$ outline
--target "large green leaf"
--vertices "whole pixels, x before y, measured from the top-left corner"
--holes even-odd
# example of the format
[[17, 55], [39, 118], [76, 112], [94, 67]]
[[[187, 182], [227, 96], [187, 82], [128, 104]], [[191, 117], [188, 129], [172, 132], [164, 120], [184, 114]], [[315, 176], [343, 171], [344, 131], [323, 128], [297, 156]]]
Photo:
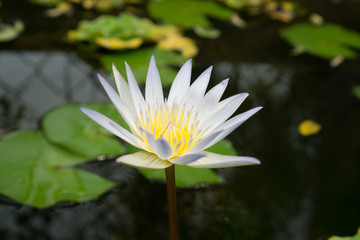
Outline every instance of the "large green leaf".
[[354, 31], [349, 30], [339, 25], [333, 24], [325, 24], [320, 26], [316, 26], [309, 23], [299, 23], [283, 30], [280, 33], [281, 36], [292, 44], [297, 49], [301, 52], [306, 52], [325, 59], [331, 59], [337, 57], [350, 58], [355, 58], [358, 54], [351, 48], [360, 49], [360, 34]]
[[178, 25], [191, 30], [195, 26], [200, 26], [206, 28], [211, 28], [211, 22], [207, 18], [207, 16], [215, 18], [224, 21], [228, 21], [233, 13], [233, 11], [222, 6], [214, 1], [204, 0], [184, 0], [180, 1], [176, 0], [163, 0], [159, 1], [151, 1], [148, 6], [149, 13], [152, 17], [156, 19], [160, 19], [170, 23]]
[[37, 207], [45, 207], [63, 201], [85, 201], [99, 196], [113, 186], [112, 183], [98, 176], [83, 170], [71, 167], [87, 160], [86, 158], [74, 155], [59, 148], [49, 143], [39, 131], [21, 131], [10, 135], [0, 141], [0, 193], [21, 203]]
[[125, 151], [124, 147], [119, 140], [115, 138], [113, 134], [108, 131], [89, 118], [83, 113], [81, 112], [80, 107], [88, 108], [100, 112], [124, 127], [128, 127], [117, 111], [112, 105], [103, 103], [94, 103], [85, 105], [77, 104], [71, 104], [63, 105], [49, 112], [43, 119], [43, 129], [46, 136], [50, 141], [63, 147], [71, 151], [86, 157], [89, 159], [93, 159], [101, 155], [122, 155]]
[[177, 71], [170, 66], [180, 66], [184, 63], [186, 59], [179, 54], [175, 53], [176, 52], [162, 50], [155, 48], [146, 48], [117, 54], [108, 54], [101, 58], [101, 62], [108, 72], [112, 72], [111, 66], [114, 62], [122, 74], [126, 74], [124, 63], [125, 59], [129, 65], [134, 73], [135, 76], [138, 83], [145, 83], [150, 58], [153, 54], [155, 56], [157, 64], [163, 85], [170, 85], [174, 79], [177, 73]]
[[[186, 166], [176, 165], [175, 170], [175, 176], [176, 186], [184, 188], [187, 187], [191, 187], [198, 184], [203, 183], [213, 184], [218, 183], [224, 182], [224, 179], [222, 178], [211, 169], [201, 168], [193, 168]], [[208, 151], [220, 154], [232, 155], [236, 155], [236, 151], [228, 140], [223, 140], [206, 150]], [[151, 170], [139, 169], [140, 172], [146, 177], [151, 179], [166, 181], [165, 170]]]
[[329, 240], [360, 240], [360, 229], [359, 227], [357, 234], [351, 237], [345, 237], [333, 236], [328, 239]]

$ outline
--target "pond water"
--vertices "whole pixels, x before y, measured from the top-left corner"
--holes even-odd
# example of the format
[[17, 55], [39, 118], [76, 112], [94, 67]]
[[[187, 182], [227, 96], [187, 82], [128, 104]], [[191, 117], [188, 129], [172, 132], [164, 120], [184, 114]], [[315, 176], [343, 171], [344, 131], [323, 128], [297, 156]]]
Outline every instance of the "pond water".
[[[227, 24], [214, 21], [215, 26], [222, 29], [222, 37], [212, 40], [195, 37], [200, 50], [194, 61], [193, 78], [211, 65], [215, 65], [210, 86], [230, 76], [230, 83], [225, 95], [229, 96], [239, 92], [249, 92], [250, 96], [241, 107], [240, 112], [261, 105], [265, 108], [229, 136], [239, 155], [253, 156], [261, 160], [262, 165], [215, 170], [226, 180], [226, 184], [212, 185], [202, 185], [192, 188], [178, 189], [178, 202], [180, 239], [255, 239], [288, 240], [327, 239], [333, 235], [353, 235], [360, 226], [360, 101], [352, 93], [352, 86], [360, 84], [360, 59], [346, 61], [336, 68], [331, 68], [327, 62], [308, 55], [290, 56], [290, 46], [278, 36], [278, 31], [285, 24], [261, 18], [251, 22], [247, 29], [241, 30]], [[0, 132], [2, 136], [17, 129], [39, 128], [39, 119], [49, 109], [67, 102], [108, 101], [96, 79], [96, 72], [101, 71], [97, 54], [91, 54], [64, 42], [61, 37], [67, 30], [75, 27], [78, 20], [88, 15], [78, 9], [74, 15], [48, 19], [43, 16], [43, 8], [18, 0], [2, 1], [1, 15], [4, 22], [19, 18], [25, 22], [26, 28], [22, 36], [14, 41], [0, 44], [0, 77], [1, 121]], [[93, 171], [117, 183], [115, 187], [98, 199], [81, 203], [62, 203], [43, 210], [21, 205], [5, 197], [0, 199], [0, 239], [97, 239], [168, 239], [166, 187], [163, 183], [146, 179], [135, 169], [108, 161], [94, 161], [81, 165], [85, 169]], [[360, 31], [359, 5], [358, 1], [341, 1], [337, 4], [325, 1], [299, 1], [307, 8], [320, 13], [329, 21], [340, 23], [349, 28]], [[305, 138], [298, 133], [298, 126], [305, 118], [314, 120], [322, 124], [322, 130], [317, 134]]]

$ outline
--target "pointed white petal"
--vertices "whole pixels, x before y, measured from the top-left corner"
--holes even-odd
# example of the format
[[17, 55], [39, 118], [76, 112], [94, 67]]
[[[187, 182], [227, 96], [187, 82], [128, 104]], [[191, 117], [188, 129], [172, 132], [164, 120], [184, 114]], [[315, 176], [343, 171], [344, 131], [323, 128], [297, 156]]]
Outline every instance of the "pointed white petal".
[[116, 161], [123, 164], [134, 167], [138, 167], [148, 169], [163, 169], [173, 165], [173, 164], [168, 161], [159, 159], [155, 154], [149, 153], [145, 151], [140, 151], [133, 154], [126, 155], [119, 157]]
[[123, 118], [129, 126], [133, 132], [138, 132], [136, 127], [133, 121], [133, 119], [131, 119], [132, 114], [121, 99], [120, 97], [107, 81], [99, 74], [98, 73], [98, 77], [100, 82], [110, 99], [113, 104]]
[[131, 93], [130, 92], [129, 87], [126, 81], [120, 73], [116, 67], [114, 63], [113, 62], [112, 67], [113, 73], [117, 89], [121, 99], [133, 114], [135, 113], [134, 108], [134, 104], [132, 101]]
[[145, 93], [146, 101], [149, 102], [151, 106], [155, 106], [155, 105], [158, 100], [160, 104], [164, 102], [163, 92], [160, 77], [156, 64], [154, 56], [152, 56], [150, 62], [147, 75], [146, 82]]
[[166, 139], [160, 138], [155, 140], [154, 135], [145, 129], [141, 129], [145, 134], [145, 136], [151, 151], [155, 153], [159, 158], [164, 159], [168, 159], [172, 157], [173, 155], [173, 151], [170, 145]]
[[252, 157], [238, 156], [234, 156], [222, 155], [209, 152], [202, 152], [206, 154], [206, 156], [200, 159], [189, 164], [188, 165], [188, 166], [196, 168], [220, 168], [233, 167], [251, 165], [260, 164], [260, 161], [257, 159]]
[[189, 90], [192, 95], [202, 98], [204, 95], [210, 79], [211, 73], [213, 67], [211, 66], [205, 70], [192, 84]]
[[217, 128], [220, 125], [226, 121], [237, 109], [245, 99], [248, 95], [248, 93], [242, 93], [235, 95], [226, 99], [221, 102], [225, 101], [225, 105], [224, 103], [221, 108], [220, 108], [216, 111], [202, 124], [200, 128], [207, 128], [210, 132]]
[[192, 61], [190, 58], [181, 68], [175, 78], [171, 86], [168, 98], [168, 102], [169, 106], [172, 106], [175, 98], [177, 102], [181, 102], [183, 98], [189, 89], [191, 76]]
[[141, 141], [136, 138], [136, 137], [113, 121], [100, 113], [97, 112], [93, 110], [84, 108], [80, 108], [85, 114], [100, 125], [120, 138], [129, 143], [135, 146], [135, 147], [142, 148], [142, 146], [137, 142]]
[[213, 133], [206, 137], [200, 139], [199, 142], [188, 151], [187, 154], [198, 153], [204, 149], [210, 143], [220, 134], [221, 134], [221, 131], [216, 131], [218, 132]]
[[135, 77], [126, 61], [125, 64], [127, 75], [129, 86], [130, 91], [134, 105], [136, 112], [140, 118], [141, 106], [145, 106], [145, 102], [144, 98], [136, 81]]
[[169, 160], [171, 162], [175, 164], [182, 165], [186, 165], [199, 159], [207, 155], [203, 153], [199, 154], [191, 154], [180, 156], [180, 157]]
[[220, 129], [222, 132], [211, 142], [207, 145], [204, 149], [208, 148], [215, 144], [227, 136], [243, 123], [249, 118], [259, 111], [263, 107], [257, 107], [252, 109], [238, 115], [230, 119], [217, 128]]
[[228, 84], [229, 79], [225, 79], [210, 90], [206, 93], [199, 106], [200, 106], [198, 111], [199, 113], [199, 117], [200, 121], [205, 121], [210, 114], [214, 111], [214, 106], [216, 106], [221, 98]]
[[212, 69], [212, 65], [202, 73], [193, 83], [190, 87], [188, 91], [182, 101], [181, 104], [186, 106], [186, 112], [190, 110], [193, 111], [197, 111], [200, 104], [205, 93], [210, 77]]

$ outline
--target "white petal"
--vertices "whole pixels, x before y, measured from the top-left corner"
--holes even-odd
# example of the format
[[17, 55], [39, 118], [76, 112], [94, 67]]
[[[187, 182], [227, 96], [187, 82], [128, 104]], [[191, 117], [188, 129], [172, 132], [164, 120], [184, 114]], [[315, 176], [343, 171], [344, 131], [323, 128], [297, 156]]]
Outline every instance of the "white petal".
[[185, 111], [185, 112], [190, 111], [197, 111], [202, 99], [204, 95], [210, 78], [212, 67], [213, 66], [211, 66], [202, 73], [194, 82], [190, 87], [188, 91], [180, 104], [186, 106]]
[[197, 96], [201, 98], [204, 96], [206, 89], [208, 85], [211, 74], [211, 72], [213, 67], [211, 66], [205, 70], [192, 84], [189, 90], [190, 92], [190, 94]]
[[128, 108], [126, 107], [124, 103], [116, 92], [106, 80], [99, 74], [98, 73], [98, 77], [100, 81], [100, 82], [110, 99], [113, 104], [118, 111], [129, 126], [133, 132], [138, 132], [136, 126], [135, 126], [133, 121], [131, 118], [132, 115]]
[[257, 107], [252, 109], [238, 115], [230, 119], [217, 128], [220, 129], [222, 132], [211, 142], [207, 145], [204, 149], [208, 148], [215, 144], [227, 136], [243, 123], [249, 118], [261, 109], [263, 108], [261, 107]]
[[145, 91], [146, 101], [150, 103], [151, 106], [155, 106], [156, 102], [159, 101], [159, 103], [164, 103], [163, 92], [160, 77], [156, 64], [154, 56], [152, 56], [150, 62], [147, 75], [146, 82], [146, 87]]
[[126, 61], [125, 64], [127, 75], [129, 86], [130, 91], [134, 105], [135, 109], [138, 114], [138, 118], [139, 116], [140, 118], [141, 106], [146, 106], [144, 98], [140, 90], [133, 73], [132, 72]]
[[199, 119], [205, 121], [210, 114], [215, 110], [215, 106], [217, 105], [223, 94], [228, 84], [229, 79], [225, 79], [207, 92], [201, 102], [199, 106], [200, 106], [198, 112]]
[[184, 155], [180, 157], [176, 158], [174, 158], [170, 160], [169, 161], [175, 164], [184, 165], [188, 164], [197, 160], [207, 155], [205, 154], [201, 153], [203, 154], [192, 154]]
[[133, 114], [135, 114], [134, 108], [134, 104], [132, 101], [131, 93], [130, 92], [129, 87], [126, 81], [120, 73], [116, 67], [114, 63], [112, 65], [113, 73], [117, 89], [121, 99]]
[[248, 93], [242, 93], [235, 95], [226, 99], [221, 102], [225, 102], [221, 108], [220, 108], [216, 111], [202, 124], [201, 124], [200, 128], [208, 129], [210, 132], [217, 128], [220, 125], [226, 121], [237, 109], [245, 99], [248, 95]]
[[189, 89], [191, 76], [192, 61], [190, 58], [181, 68], [175, 78], [171, 86], [168, 98], [168, 102], [169, 106], [172, 106], [175, 98], [178, 102], [181, 102], [183, 98]]
[[198, 153], [204, 149], [208, 145], [220, 134], [221, 134], [221, 131], [216, 131], [218, 132], [213, 133], [207, 137], [201, 138], [197, 144], [190, 149], [187, 153], [187, 154]]
[[170, 144], [169, 145], [168, 141], [162, 138], [156, 139], [155, 141], [154, 135], [145, 129], [140, 129], [145, 133], [146, 139], [147, 141], [151, 151], [155, 153], [159, 158], [164, 159], [168, 159], [172, 157], [173, 155], [173, 151]]
[[260, 161], [257, 159], [252, 157], [238, 156], [234, 156], [222, 155], [209, 152], [202, 152], [206, 154], [206, 156], [200, 159], [189, 164], [188, 165], [188, 166], [198, 168], [224, 168], [229, 167], [244, 166], [249, 165], [260, 164]]
[[164, 159], [168, 159], [172, 157], [173, 155], [173, 151], [171, 146], [168, 141], [162, 138], [158, 138], [160, 139], [155, 140], [156, 145], [155, 153], [160, 157], [158, 158]]
[[142, 146], [138, 143], [139, 141], [136, 137], [113, 121], [100, 113], [97, 112], [93, 110], [84, 108], [80, 108], [85, 114], [100, 125], [125, 141], [135, 146], [135, 147], [142, 148]]
[[116, 160], [119, 164], [120, 163], [134, 167], [138, 167], [148, 169], [163, 169], [173, 165], [173, 164], [168, 161], [159, 159], [155, 154], [149, 153], [145, 151], [140, 151], [133, 154], [125, 155], [120, 157]]

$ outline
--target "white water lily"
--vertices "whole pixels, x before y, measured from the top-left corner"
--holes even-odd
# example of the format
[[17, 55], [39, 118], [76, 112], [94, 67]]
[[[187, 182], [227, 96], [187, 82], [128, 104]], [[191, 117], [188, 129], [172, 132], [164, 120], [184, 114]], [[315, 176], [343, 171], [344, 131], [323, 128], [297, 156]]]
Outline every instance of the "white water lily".
[[113, 71], [118, 93], [112, 88], [106, 80], [99, 75], [99, 79], [106, 92], [114, 105], [129, 126], [131, 133], [107, 117], [93, 110], [82, 108], [83, 112], [99, 124], [123, 140], [142, 150], [138, 152], [119, 157], [116, 161], [130, 166], [151, 169], [163, 169], [175, 164], [186, 165], [199, 168], [218, 168], [259, 164], [259, 160], [252, 157], [221, 155], [204, 151], [224, 138], [254, 114], [262, 108], [257, 107], [235, 116], [229, 119], [249, 94], [241, 93], [219, 101], [228, 83], [228, 79], [224, 80], [215, 86], [205, 94], [211, 74], [212, 67], [207, 68], [190, 86], [191, 70], [191, 60], [187, 61], [182, 67], [173, 81], [168, 97], [164, 99], [161, 81], [154, 57], [152, 57], [150, 63], [146, 79], [145, 98], [141, 92], [133, 74], [127, 63], [125, 61], [128, 82], [122, 77], [113, 63]]

